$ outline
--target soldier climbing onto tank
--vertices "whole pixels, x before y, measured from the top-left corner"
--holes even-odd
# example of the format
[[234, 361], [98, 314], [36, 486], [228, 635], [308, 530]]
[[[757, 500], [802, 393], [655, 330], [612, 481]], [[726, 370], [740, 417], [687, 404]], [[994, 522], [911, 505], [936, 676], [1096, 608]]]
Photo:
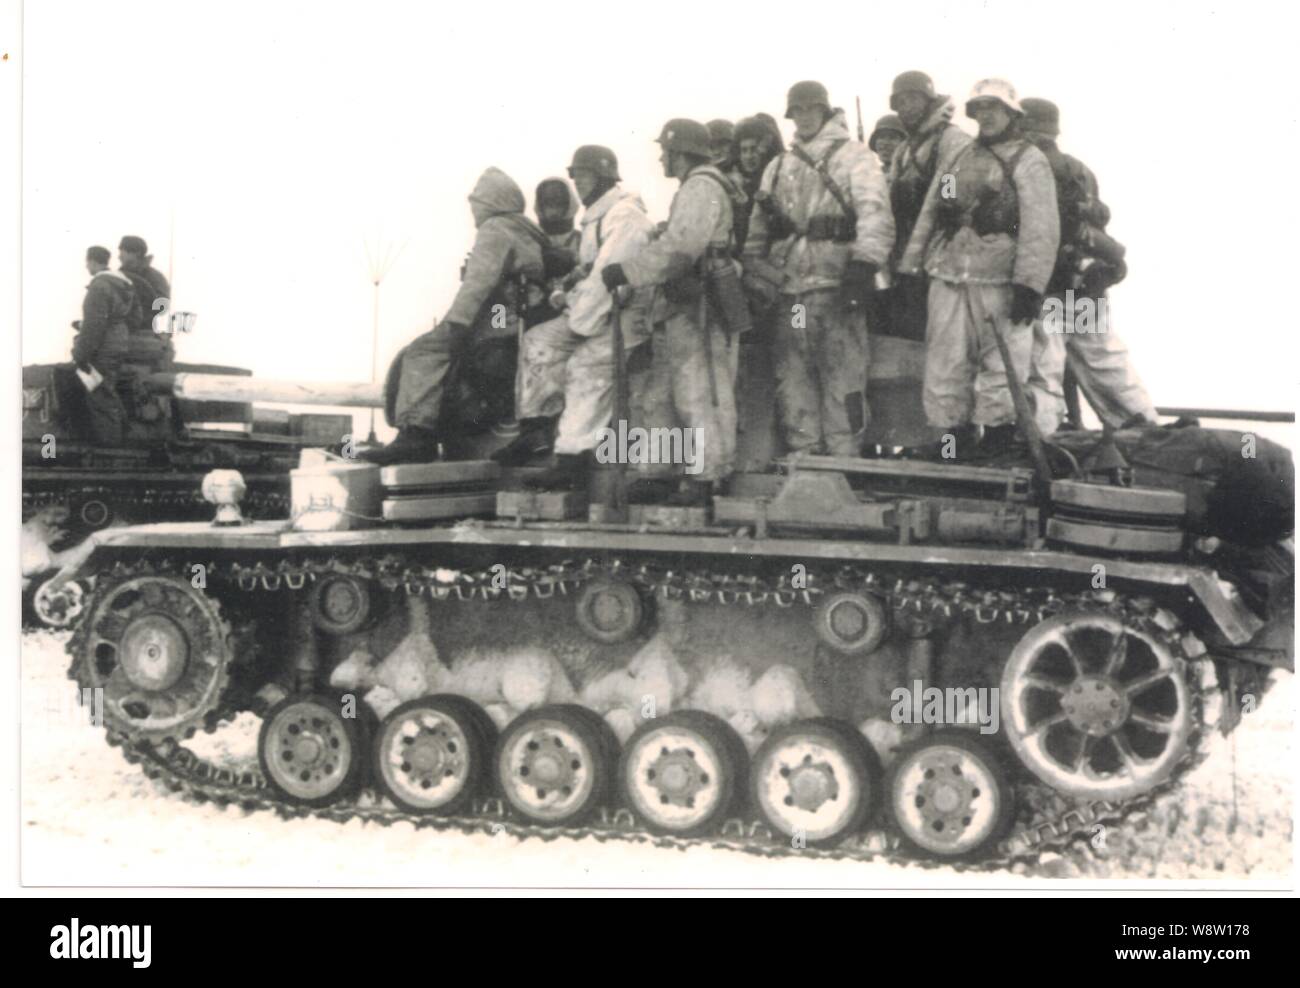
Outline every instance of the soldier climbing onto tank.
[[126, 410], [117, 389], [120, 369], [128, 350], [130, 320], [136, 304], [135, 291], [130, 280], [124, 275], [109, 268], [111, 253], [103, 246], [92, 246], [86, 252], [86, 268], [91, 277], [83, 304], [83, 318], [74, 325], [78, 330], [72, 346], [72, 358], [82, 382], [87, 388], [87, 406], [92, 437], [101, 446], [120, 445], [124, 437]]
[[[575, 150], [569, 171], [585, 209], [581, 222], [581, 244], [572, 289], [559, 293], [555, 303], [565, 314], [533, 328], [524, 336], [519, 438], [492, 457], [505, 465], [520, 465], [548, 451], [553, 416], [560, 415], [554, 445], [556, 461], [551, 468], [525, 482], [532, 488], [570, 491], [585, 488], [601, 430], [610, 424], [614, 408], [615, 379], [612, 298], [601, 277], [605, 266], [626, 260], [648, 242], [653, 229], [640, 196], [621, 187], [616, 154], [604, 146], [586, 145]], [[645, 339], [643, 304], [627, 306], [619, 318], [625, 353]]]
[[[893, 80], [889, 104], [897, 115], [906, 135], [887, 171], [890, 181], [890, 200], [896, 228], [895, 246], [891, 258], [891, 267], [896, 270], [914, 229], [927, 193], [936, 176], [971, 142], [971, 137], [951, 121], [956, 108], [951, 96], [937, 94], [932, 80], [926, 73], [913, 70], [901, 73]], [[888, 331], [892, 335], [917, 342], [925, 339], [927, 286], [925, 276], [899, 279], [890, 289]]]
[[[1046, 156], [1021, 137], [1016, 123], [1023, 113], [1010, 82], [986, 78], [975, 85], [965, 110], [979, 125], [979, 137], [946, 163], [928, 191], [914, 231], [898, 268], [904, 274], [924, 272], [929, 276], [927, 342], [923, 398], [928, 422], [945, 433], [935, 452], [945, 458], [968, 459], [976, 454], [976, 428], [983, 426], [978, 455], [993, 455], [1013, 446], [1017, 422], [1007, 373], [1014, 373], [1023, 388], [1027, 382], [1035, 321], [1056, 260], [1060, 229], [1055, 184]], [[1008, 371], [1004, 366], [994, 332], [1004, 338], [1014, 366]]]
[[360, 453], [359, 458], [383, 465], [434, 461], [439, 457], [438, 441], [456, 440], [445, 418], [445, 396], [471, 349], [492, 346], [507, 350], [516, 340], [527, 285], [546, 285], [545, 254], [552, 246], [543, 231], [524, 215], [525, 199], [518, 185], [500, 169], [488, 167], [479, 178], [468, 198], [477, 230], [474, 245], [463, 270], [460, 287], [445, 317], [431, 330], [418, 337], [400, 353], [389, 375], [398, 434], [390, 444]]
[[786, 116], [794, 120], [796, 132], [792, 148], [767, 165], [750, 220], [744, 256], [777, 268], [779, 297], [772, 317], [778, 417], [786, 450], [860, 456], [868, 415], [866, 390], [868, 353], [864, 310], [876, 288], [876, 275], [888, 262], [895, 230], [884, 176], [875, 157], [864, 145], [850, 140], [843, 110], [832, 109], [825, 86], [808, 80], [789, 89]]
[[[737, 271], [734, 214], [743, 194], [713, 164], [709, 130], [696, 120], [670, 119], [658, 138], [664, 175], [680, 181], [664, 231], [624, 261], [607, 264], [600, 273], [605, 286], [612, 292], [624, 285], [657, 289], [651, 307], [650, 359], [629, 373], [630, 386], [652, 427], [686, 428], [700, 439], [697, 457], [677, 492], [667, 495], [669, 505], [707, 507], [714, 490], [733, 471], [737, 422], [734, 389], [739, 341], [732, 337], [748, 328], [748, 315]], [[642, 477], [629, 488], [628, 498], [633, 504], [663, 497], [666, 478]]]
[[1064, 380], [1067, 366], [1103, 423], [1113, 428], [1158, 422], [1157, 412], [1129, 357], [1128, 350], [1110, 324], [1106, 291], [1125, 277], [1124, 247], [1104, 232], [1110, 218], [1109, 208], [1100, 200], [1097, 180], [1087, 165], [1058, 149], [1059, 108], [1047, 99], [1027, 98], [1020, 101], [1025, 114], [1021, 126], [1024, 136], [1045, 154], [1055, 176], [1062, 240], [1047, 291], [1048, 299], [1034, 327], [1034, 345], [1029, 382], [1039, 429], [1046, 436], [1056, 431], [1066, 416]]

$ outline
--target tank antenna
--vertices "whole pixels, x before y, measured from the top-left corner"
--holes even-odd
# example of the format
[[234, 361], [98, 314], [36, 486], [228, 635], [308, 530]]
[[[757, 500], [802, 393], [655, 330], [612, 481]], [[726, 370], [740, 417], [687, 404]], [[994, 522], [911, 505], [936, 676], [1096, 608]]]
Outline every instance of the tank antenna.
[[[373, 286], [373, 313], [371, 367], [371, 383], [377, 383], [377, 361], [379, 330], [380, 292], [381, 283], [404, 249], [406, 242], [396, 245], [391, 242], [384, 244], [381, 232], [376, 238], [376, 249], [372, 252], [369, 242], [363, 238], [363, 243], [366, 253], [369, 275]], [[372, 444], [378, 443], [375, 428], [375, 408], [371, 407], [369, 413], [369, 434], [366, 442]]]

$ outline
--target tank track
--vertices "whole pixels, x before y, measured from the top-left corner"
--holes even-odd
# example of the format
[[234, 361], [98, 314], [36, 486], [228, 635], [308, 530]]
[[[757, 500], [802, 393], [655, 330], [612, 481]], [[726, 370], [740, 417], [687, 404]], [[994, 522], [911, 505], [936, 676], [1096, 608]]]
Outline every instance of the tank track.
[[[717, 572], [657, 570], [616, 560], [509, 570], [503, 583], [501, 572], [456, 572], [411, 566], [397, 556], [356, 560], [282, 560], [277, 566], [208, 563], [208, 578], [227, 577], [245, 591], [298, 589], [325, 573], [343, 573], [378, 581], [381, 586], [442, 601], [567, 596], [588, 579], [616, 574], [664, 597], [750, 606], [812, 604], [827, 590], [868, 588], [886, 597], [896, 616], [951, 619], [964, 614], [982, 625], [1000, 622], [1027, 627], [1056, 613], [1082, 611], [1111, 613], [1160, 638], [1185, 664], [1193, 723], [1186, 754], [1167, 781], [1126, 802], [1077, 802], [1055, 792], [1015, 764], [1010, 765], [1020, 816], [1010, 835], [992, 853], [971, 861], [920, 858], [907, 854], [898, 838], [879, 822], [832, 848], [796, 848], [774, 836], [763, 822], [729, 818], [718, 835], [695, 838], [666, 837], [642, 831], [628, 810], [602, 806], [596, 820], [579, 827], [549, 827], [510, 818], [500, 798], [477, 799], [469, 816], [437, 816], [407, 813], [365, 788], [355, 800], [323, 807], [305, 807], [281, 798], [266, 782], [258, 768], [236, 772], [205, 760], [174, 739], [153, 745], [110, 730], [106, 740], [150, 778], [183, 798], [253, 811], [270, 811], [285, 819], [313, 817], [343, 824], [356, 820], [381, 826], [405, 823], [415, 828], [552, 840], [563, 838], [629, 842], [676, 849], [705, 846], [763, 856], [886, 862], [980, 872], [1001, 870], [1067, 849], [1099, 825], [1123, 827], [1177, 790], [1185, 776], [1206, 759], [1204, 708], [1211, 691], [1209, 656], [1188, 657], [1177, 621], [1148, 598], [1123, 596], [1109, 591], [1063, 594], [1050, 589], [980, 591], [964, 584], [885, 580], [850, 566], [802, 589]], [[98, 578], [115, 580], [141, 575], [186, 573], [193, 560], [155, 559], [128, 564], [117, 563]], [[215, 733], [249, 707], [227, 691], [203, 724], [205, 733]], [[78, 648], [87, 633], [85, 621], [67, 646], [73, 660], [67, 676], [82, 686]]]

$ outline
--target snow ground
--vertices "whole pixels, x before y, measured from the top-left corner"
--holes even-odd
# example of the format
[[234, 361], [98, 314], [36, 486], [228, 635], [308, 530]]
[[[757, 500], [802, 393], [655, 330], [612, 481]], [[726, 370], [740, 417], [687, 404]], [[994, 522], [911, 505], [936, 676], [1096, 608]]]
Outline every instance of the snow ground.
[[[358, 822], [342, 825], [315, 819], [284, 821], [273, 815], [190, 803], [150, 782], [103, 741], [73, 702], [74, 687], [66, 678], [65, 633], [27, 632], [22, 647], [22, 880], [25, 885], [114, 886], [361, 886], [682, 888], [946, 888], [1019, 887], [1035, 879], [1146, 880], [1289, 884], [1292, 869], [1295, 690], [1293, 677], [1286, 673], [1233, 738], [1209, 737], [1209, 759], [1192, 773], [1183, 791], [1162, 800], [1131, 833], [1109, 832], [1100, 851], [1081, 838], [1064, 855], [1048, 854], [1030, 869], [977, 873], [885, 863], [792, 858], [771, 859], [715, 848], [665, 849], [619, 841], [517, 839], [512, 836], [419, 831], [405, 824], [387, 828]], [[252, 752], [253, 731], [225, 730], [218, 741]], [[1232, 822], [1235, 773], [1236, 819]]]

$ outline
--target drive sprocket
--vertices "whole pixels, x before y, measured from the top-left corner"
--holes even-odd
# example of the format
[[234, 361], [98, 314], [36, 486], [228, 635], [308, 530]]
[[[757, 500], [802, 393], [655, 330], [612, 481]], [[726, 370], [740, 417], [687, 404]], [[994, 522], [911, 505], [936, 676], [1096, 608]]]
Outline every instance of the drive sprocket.
[[217, 708], [228, 685], [232, 651], [230, 631], [216, 602], [176, 575], [150, 574], [127, 576], [97, 590], [93, 606], [69, 647], [74, 659], [69, 674], [82, 691], [101, 689], [104, 723], [110, 734], [124, 735], [130, 742], [180, 742], [191, 736]]

